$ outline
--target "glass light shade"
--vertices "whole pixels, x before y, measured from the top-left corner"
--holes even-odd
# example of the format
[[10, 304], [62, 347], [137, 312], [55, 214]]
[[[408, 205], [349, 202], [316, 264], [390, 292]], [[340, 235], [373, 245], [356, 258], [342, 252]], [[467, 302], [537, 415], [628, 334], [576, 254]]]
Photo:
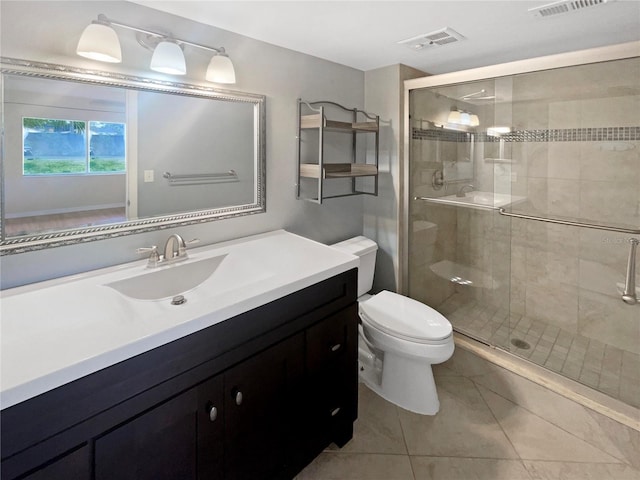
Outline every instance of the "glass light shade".
[[76, 53], [81, 56], [95, 60], [112, 63], [120, 63], [122, 59], [120, 43], [116, 33], [110, 26], [97, 23], [92, 23], [86, 27], [82, 34], [76, 49]]
[[462, 123], [461, 116], [461, 112], [457, 110], [452, 110], [449, 114], [448, 118], [447, 123], [454, 124], [460, 124]]
[[463, 112], [460, 114], [461, 120], [460, 118], [460, 123], [463, 125], [470, 126], [471, 124], [471, 118], [469, 114], [470, 113]]
[[233, 84], [236, 82], [235, 75], [235, 71], [232, 63], [228, 56], [222, 52], [213, 56], [208, 66], [206, 74], [205, 80], [216, 83]]
[[186, 75], [186, 65], [184, 55], [179, 45], [173, 42], [167, 41], [163, 41], [158, 44], [154, 50], [150, 66], [151, 69], [162, 73], [177, 75]]
[[479, 126], [479, 118], [477, 115], [473, 114], [471, 114], [470, 117], [470, 126], [474, 127]]

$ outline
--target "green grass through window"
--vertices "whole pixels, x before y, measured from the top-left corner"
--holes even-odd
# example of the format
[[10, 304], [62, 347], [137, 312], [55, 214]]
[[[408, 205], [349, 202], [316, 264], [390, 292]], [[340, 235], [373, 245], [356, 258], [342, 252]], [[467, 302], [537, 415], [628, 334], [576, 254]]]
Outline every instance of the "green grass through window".
[[[44, 159], [33, 158], [29, 159], [24, 159], [24, 175], [41, 175], [64, 174], [86, 173], [86, 164], [84, 158], [50, 158]], [[95, 172], [108, 173], [125, 173], [125, 159], [101, 158], [92, 158], [90, 162], [90, 170], [93, 174]]]

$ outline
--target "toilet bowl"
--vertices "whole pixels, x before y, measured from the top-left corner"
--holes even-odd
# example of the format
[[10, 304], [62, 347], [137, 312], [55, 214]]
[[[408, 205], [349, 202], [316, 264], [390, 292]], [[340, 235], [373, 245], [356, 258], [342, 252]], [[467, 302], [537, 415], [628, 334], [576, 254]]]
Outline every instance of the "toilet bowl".
[[377, 245], [370, 239], [359, 236], [331, 246], [360, 257], [360, 264], [358, 274], [358, 295], [360, 323], [359, 328], [359, 377], [364, 384], [385, 399], [412, 412], [428, 415], [435, 415], [439, 409], [439, 402], [431, 365], [444, 362], [452, 356], [454, 349], [452, 326], [445, 317], [425, 304], [390, 291], [383, 291], [375, 295], [366, 294], [372, 287]]

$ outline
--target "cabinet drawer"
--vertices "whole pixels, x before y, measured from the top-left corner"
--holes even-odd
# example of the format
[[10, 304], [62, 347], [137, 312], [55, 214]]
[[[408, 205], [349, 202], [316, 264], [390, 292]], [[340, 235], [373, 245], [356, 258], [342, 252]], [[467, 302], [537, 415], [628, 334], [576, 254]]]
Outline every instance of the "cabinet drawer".
[[67, 480], [71, 479], [78, 480], [87, 480], [91, 479], [91, 466], [90, 447], [86, 445], [68, 454], [60, 459], [28, 476], [23, 478], [23, 480]]
[[307, 366], [309, 374], [314, 374], [321, 370], [330, 368], [344, 356], [347, 349], [347, 316], [341, 312], [326, 319], [322, 322], [312, 327], [307, 330]]

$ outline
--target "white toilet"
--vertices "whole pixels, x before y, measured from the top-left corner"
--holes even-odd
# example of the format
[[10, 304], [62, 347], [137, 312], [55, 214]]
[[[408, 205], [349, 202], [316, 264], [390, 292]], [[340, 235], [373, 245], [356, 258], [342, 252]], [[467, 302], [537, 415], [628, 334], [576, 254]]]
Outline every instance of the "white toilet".
[[359, 257], [358, 288], [359, 313], [361, 320], [359, 340], [359, 371], [361, 381], [385, 399], [407, 410], [421, 414], [434, 415], [439, 411], [439, 402], [431, 366], [448, 360], [454, 352], [454, 343], [451, 324], [444, 316], [426, 305], [410, 298], [386, 290], [372, 296], [366, 293], [372, 288], [377, 244], [366, 237], [360, 236], [332, 245], [332, 247]]

